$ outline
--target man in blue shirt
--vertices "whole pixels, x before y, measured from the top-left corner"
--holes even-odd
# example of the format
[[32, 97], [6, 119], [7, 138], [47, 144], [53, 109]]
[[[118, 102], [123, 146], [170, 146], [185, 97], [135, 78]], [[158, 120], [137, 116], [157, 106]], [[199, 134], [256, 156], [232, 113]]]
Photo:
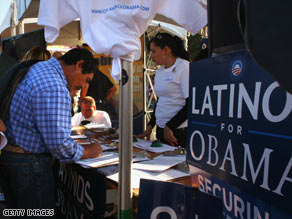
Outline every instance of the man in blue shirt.
[[19, 209], [55, 209], [55, 195], [54, 179], [52, 169], [52, 157], [58, 159], [62, 162], [73, 162], [82, 158], [89, 158], [101, 156], [102, 151], [101, 146], [96, 143], [83, 147], [75, 142], [70, 136], [71, 130], [71, 98], [84, 86], [91, 81], [96, 71], [96, 66], [92, 54], [86, 49], [77, 48], [69, 51], [57, 60], [53, 58], [47, 61], [39, 62], [31, 67], [24, 79], [19, 84], [13, 96], [8, 114], [5, 121], [7, 129], [6, 134], [9, 142], [2, 152], [0, 159], [0, 179], [3, 186], [4, 193], [8, 208]]

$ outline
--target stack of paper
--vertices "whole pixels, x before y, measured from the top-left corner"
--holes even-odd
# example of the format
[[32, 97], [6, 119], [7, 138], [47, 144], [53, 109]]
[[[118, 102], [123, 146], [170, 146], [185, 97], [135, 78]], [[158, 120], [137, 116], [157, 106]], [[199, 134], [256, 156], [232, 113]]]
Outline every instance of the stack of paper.
[[78, 143], [82, 145], [86, 145], [91, 144], [91, 143], [87, 136], [78, 134], [76, 135], [72, 135], [71, 133], [71, 138], [73, 139]]
[[84, 135], [71, 135], [71, 138], [74, 139], [88, 139], [88, 137]]
[[88, 129], [99, 128], [107, 128], [104, 124], [94, 123], [90, 123], [86, 125], [83, 126]]
[[112, 150], [116, 150], [117, 148], [114, 146], [112, 146], [108, 144], [104, 143], [100, 143], [102, 148], [102, 151]]
[[[87, 168], [94, 168], [107, 166], [117, 164], [119, 160], [119, 155], [118, 153], [110, 152], [104, 152], [101, 157], [84, 159], [77, 161], [74, 163], [80, 164], [82, 167]], [[136, 162], [148, 160], [150, 159], [146, 157], [134, 157], [132, 161], [135, 162]]]
[[91, 167], [101, 167], [109, 165], [111, 165], [119, 160], [119, 156], [117, 153], [105, 152], [104, 152], [101, 157], [93, 158], [84, 159], [74, 162], [86, 168]]

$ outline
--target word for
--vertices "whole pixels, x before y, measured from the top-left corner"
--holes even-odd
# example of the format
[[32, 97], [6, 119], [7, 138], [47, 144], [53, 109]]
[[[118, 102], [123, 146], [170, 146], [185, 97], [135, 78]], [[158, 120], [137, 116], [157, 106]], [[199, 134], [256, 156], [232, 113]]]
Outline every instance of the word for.
[[227, 128], [228, 133], [232, 133], [234, 132], [238, 135], [242, 135], [242, 126], [240, 125], [236, 125], [230, 124], [226, 125], [226, 128], [225, 127], [225, 123], [221, 123], [220, 130], [222, 131], [224, 130]]

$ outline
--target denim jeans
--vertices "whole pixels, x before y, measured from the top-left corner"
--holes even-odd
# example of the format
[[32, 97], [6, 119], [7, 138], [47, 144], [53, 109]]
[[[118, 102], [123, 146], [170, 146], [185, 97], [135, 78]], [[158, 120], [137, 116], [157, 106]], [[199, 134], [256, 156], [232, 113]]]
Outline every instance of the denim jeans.
[[52, 158], [47, 154], [21, 154], [2, 151], [0, 158], [0, 182], [2, 185], [7, 206], [7, 208], [18, 209], [55, 209], [55, 188], [54, 177], [52, 167]]

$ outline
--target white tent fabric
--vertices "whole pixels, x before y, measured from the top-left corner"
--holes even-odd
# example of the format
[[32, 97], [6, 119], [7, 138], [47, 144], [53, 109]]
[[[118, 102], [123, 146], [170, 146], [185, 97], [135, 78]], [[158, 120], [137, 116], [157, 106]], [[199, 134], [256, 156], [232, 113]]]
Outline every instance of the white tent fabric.
[[[21, 29], [24, 33], [32, 31], [43, 28], [43, 26], [37, 25], [37, 18], [39, 9], [40, 1], [38, 0], [17, 0], [17, 17], [18, 21], [22, 24], [22, 28], [16, 28], [16, 34], [20, 34]], [[153, 37], [158, 31], [167, 32], [177, 36], [184, 40], [186, 39], [187, 33], [186, 29], [179, 27], [177, 23], [170, 19], [158, 14], [156, 14], [154, 18], [148, 26], [146, 31], [149, 37]], [[57, 39], [53, 42], [47, 45], [64, 45], [73, 46], [80, 45], [84, 43], [81, 32], [79, 26], [79, 18], [62, 27], [59, 31], [59, 35]], [[11, 36], [11, 4], [12, 0], [7, 0], [5, 7], [7, 4], [7, 11], [6, 9], [1, 17], [0, 15], [0, 32], [2, 39], [7, 38]], [[1, 6], [3, 10], [5, 6]], [[4, 20], [4, 14], [6, 15]]]
[[38, 13], [39, 5], [39, 1], [37, 0], [17, 0], [17, 19], [20, 20], [24, 18], [34, 18], [37, 16], [34, 16]]
[[1, 20], [0, 29], [0, 33], [9, 27], [10, 27], [11, 14], [12, 12], [11, 13], [11, 8], [9, 8], [6, 13], [6, 14], [3, 18], [3, 20]]
[[83, 35], [83, 40], [97, 53], [109, 54], [114, 58], [113, 65], [113, 69], [119, 70], [112, 73], [114, 78], [118, 80], [120, 71], [117, 58], [121, 58], [127, 61], [139, 60], [141, 53], [140, 36], [144, 33], [147, 27], [156, 14], [161, 14], [175, 21], [180, 25], [192, 33], [198, 32], [207, 22], [206, 4], [205, 0], [129, 0], [125, 1], [119, 0], [97, 1], [93, 0], [82, 1], [74, 0], [49, 0], [51, 1], [41, 0], [40, 3], [38, 24], [45, 26], [45, 37], [47, 42], [53, 42], [58, 37], [60, 28], [75, 19], [80, 18], [81, 27]]
[[153, 20], [152, 20], [147, 29], [148, 35], [153, 36], [151, 35], [156, 34], [156, 31], [151, 32], [151, 30], [148, 31], [149, 28], [152, 27], [159, 27], [168, 32], [172, 34], [177, 36], [183, 40], [185, 40], [187, 36], [187, 30], [183, 28], [176, 25], [170, 24], [164, 22]]
[[[8, 9], [4, 11], [4, 15], [2, 15], [2, 19], [0, 21], [0, 33], [9, 27], [10, 27], [11, 23], [12, 10], [11, 3], [12, 0], [10, 0], [5, 4], [7, 4], [10, 6], [6, 8], [2, 8], [2, 10], [6, 9]], [[2, 3], [3, 5], [3, 2]]]

